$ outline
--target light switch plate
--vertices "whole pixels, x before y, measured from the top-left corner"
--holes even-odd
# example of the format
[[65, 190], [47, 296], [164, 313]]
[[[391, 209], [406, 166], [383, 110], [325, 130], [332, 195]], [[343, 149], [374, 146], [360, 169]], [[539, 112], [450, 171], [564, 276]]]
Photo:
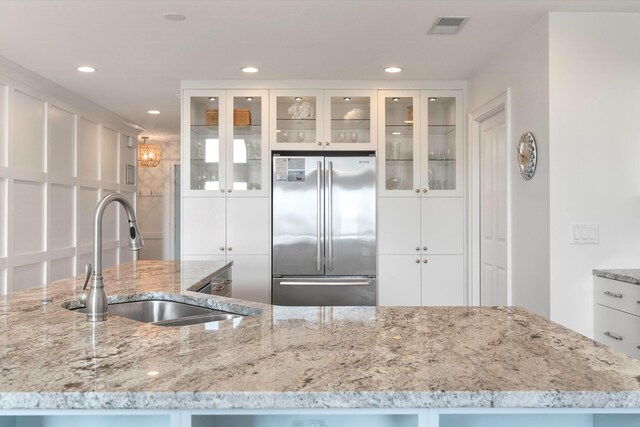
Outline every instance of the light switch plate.
[[598, 224], [590, 223], [580, 223], [578, 224], [572, 224], [571, 231], [571, 235], [570, 242], [574, 244], [599, 244], [599, 228]]

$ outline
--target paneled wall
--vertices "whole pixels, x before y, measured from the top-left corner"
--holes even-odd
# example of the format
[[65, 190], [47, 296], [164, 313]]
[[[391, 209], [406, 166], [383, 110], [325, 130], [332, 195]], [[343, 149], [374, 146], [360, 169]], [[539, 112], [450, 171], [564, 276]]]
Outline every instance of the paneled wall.
[[[0, 294], [16, 291], [83, 273], [85, 263], [92, 262], [93, 216], [96, 204], [104, 194], [120, 190], [132, 203], [136, 202], [136, 185], [126, 185], [126, 165], [136, 165], [136, 130], [124, 124], [120, 126], [112, 120], [102, 120], [95, 110], [89, 113], [67, 101], [60, 101], [40, 89], [35, 89], [2, 74], [0, 68]], [[104, 266], [133, 260], [133, 256], [127, 246], [126, 216], [111, 205], [104, 217]], [[133, 147], [127, 147], [128, 137], [132, 137]], [[63, 89], [51, 84], [59, 92]]]

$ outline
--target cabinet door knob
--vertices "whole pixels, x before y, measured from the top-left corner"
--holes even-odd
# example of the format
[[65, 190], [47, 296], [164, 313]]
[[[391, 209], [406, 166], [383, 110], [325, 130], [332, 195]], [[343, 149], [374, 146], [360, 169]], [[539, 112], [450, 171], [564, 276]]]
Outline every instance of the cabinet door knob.
[[424, 188], [423, 191], [423, 193], [427, 193], [428, 192], [428, 188]]
[[220, 192], [224, 193], [225, 191], [225, 189], [224, 188], [220, 188]]
[[426, 246], [424, 246], [423, 249], [425, 251], [427, 251], [428, 247]]
[[420, 247], [418, 245], [416, 248], [416, 251], [420, 251]]
[[428, 261], [429, 260], [425, 259], [424, 258], [423, 263], [427, 264], [425, 263], [428, 263]]
[[419, 188], [415, 190], [416, 193], [420, 193], [420, 189]]
[[219, 251], [224, 251], [225, 249], [225, 247], [223, 246], [219, 248], [221, 250]]
[[228, 247], [228, 249], [227, 247], [228, 251], [232, 251], [232, 247]]
[[330, 145], [330, 142], [328, 141], [324, 144], [328, 146]]
[[420, 263], [420, 259], [416, 259], [416, 263]]
[[319, 145], [322, 145], [322, 143], [323, 142], [319, 141], [318, 140], [317, 145], [321, 146]]
[[230, 193], [232, 192], [232, 189], [228, 189], [227, 192]]

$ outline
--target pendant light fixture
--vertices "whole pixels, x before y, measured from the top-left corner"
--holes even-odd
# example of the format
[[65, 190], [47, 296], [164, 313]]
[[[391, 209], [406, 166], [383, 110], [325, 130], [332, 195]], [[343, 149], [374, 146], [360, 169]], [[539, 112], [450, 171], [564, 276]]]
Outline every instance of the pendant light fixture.
[[159, 146], [155, 144], [147, 143], [148, 137], [142, 137], [143, 142], [138, 147], [138, 167], [156, 167], [160, 163], [161, 157], [161, 150]]

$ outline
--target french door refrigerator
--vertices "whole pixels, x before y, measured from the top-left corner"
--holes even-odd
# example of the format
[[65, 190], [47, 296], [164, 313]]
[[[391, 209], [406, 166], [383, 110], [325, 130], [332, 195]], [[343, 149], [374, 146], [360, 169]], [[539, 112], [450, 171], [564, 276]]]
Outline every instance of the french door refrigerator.
[[274, 305], [376, 305], [376, 159], [372, 153], [335, 153], [331, 155], [293, 155], [289, 153], [274, 153], [272, 167], [272, 231], [273, 256], [272, 301]]

